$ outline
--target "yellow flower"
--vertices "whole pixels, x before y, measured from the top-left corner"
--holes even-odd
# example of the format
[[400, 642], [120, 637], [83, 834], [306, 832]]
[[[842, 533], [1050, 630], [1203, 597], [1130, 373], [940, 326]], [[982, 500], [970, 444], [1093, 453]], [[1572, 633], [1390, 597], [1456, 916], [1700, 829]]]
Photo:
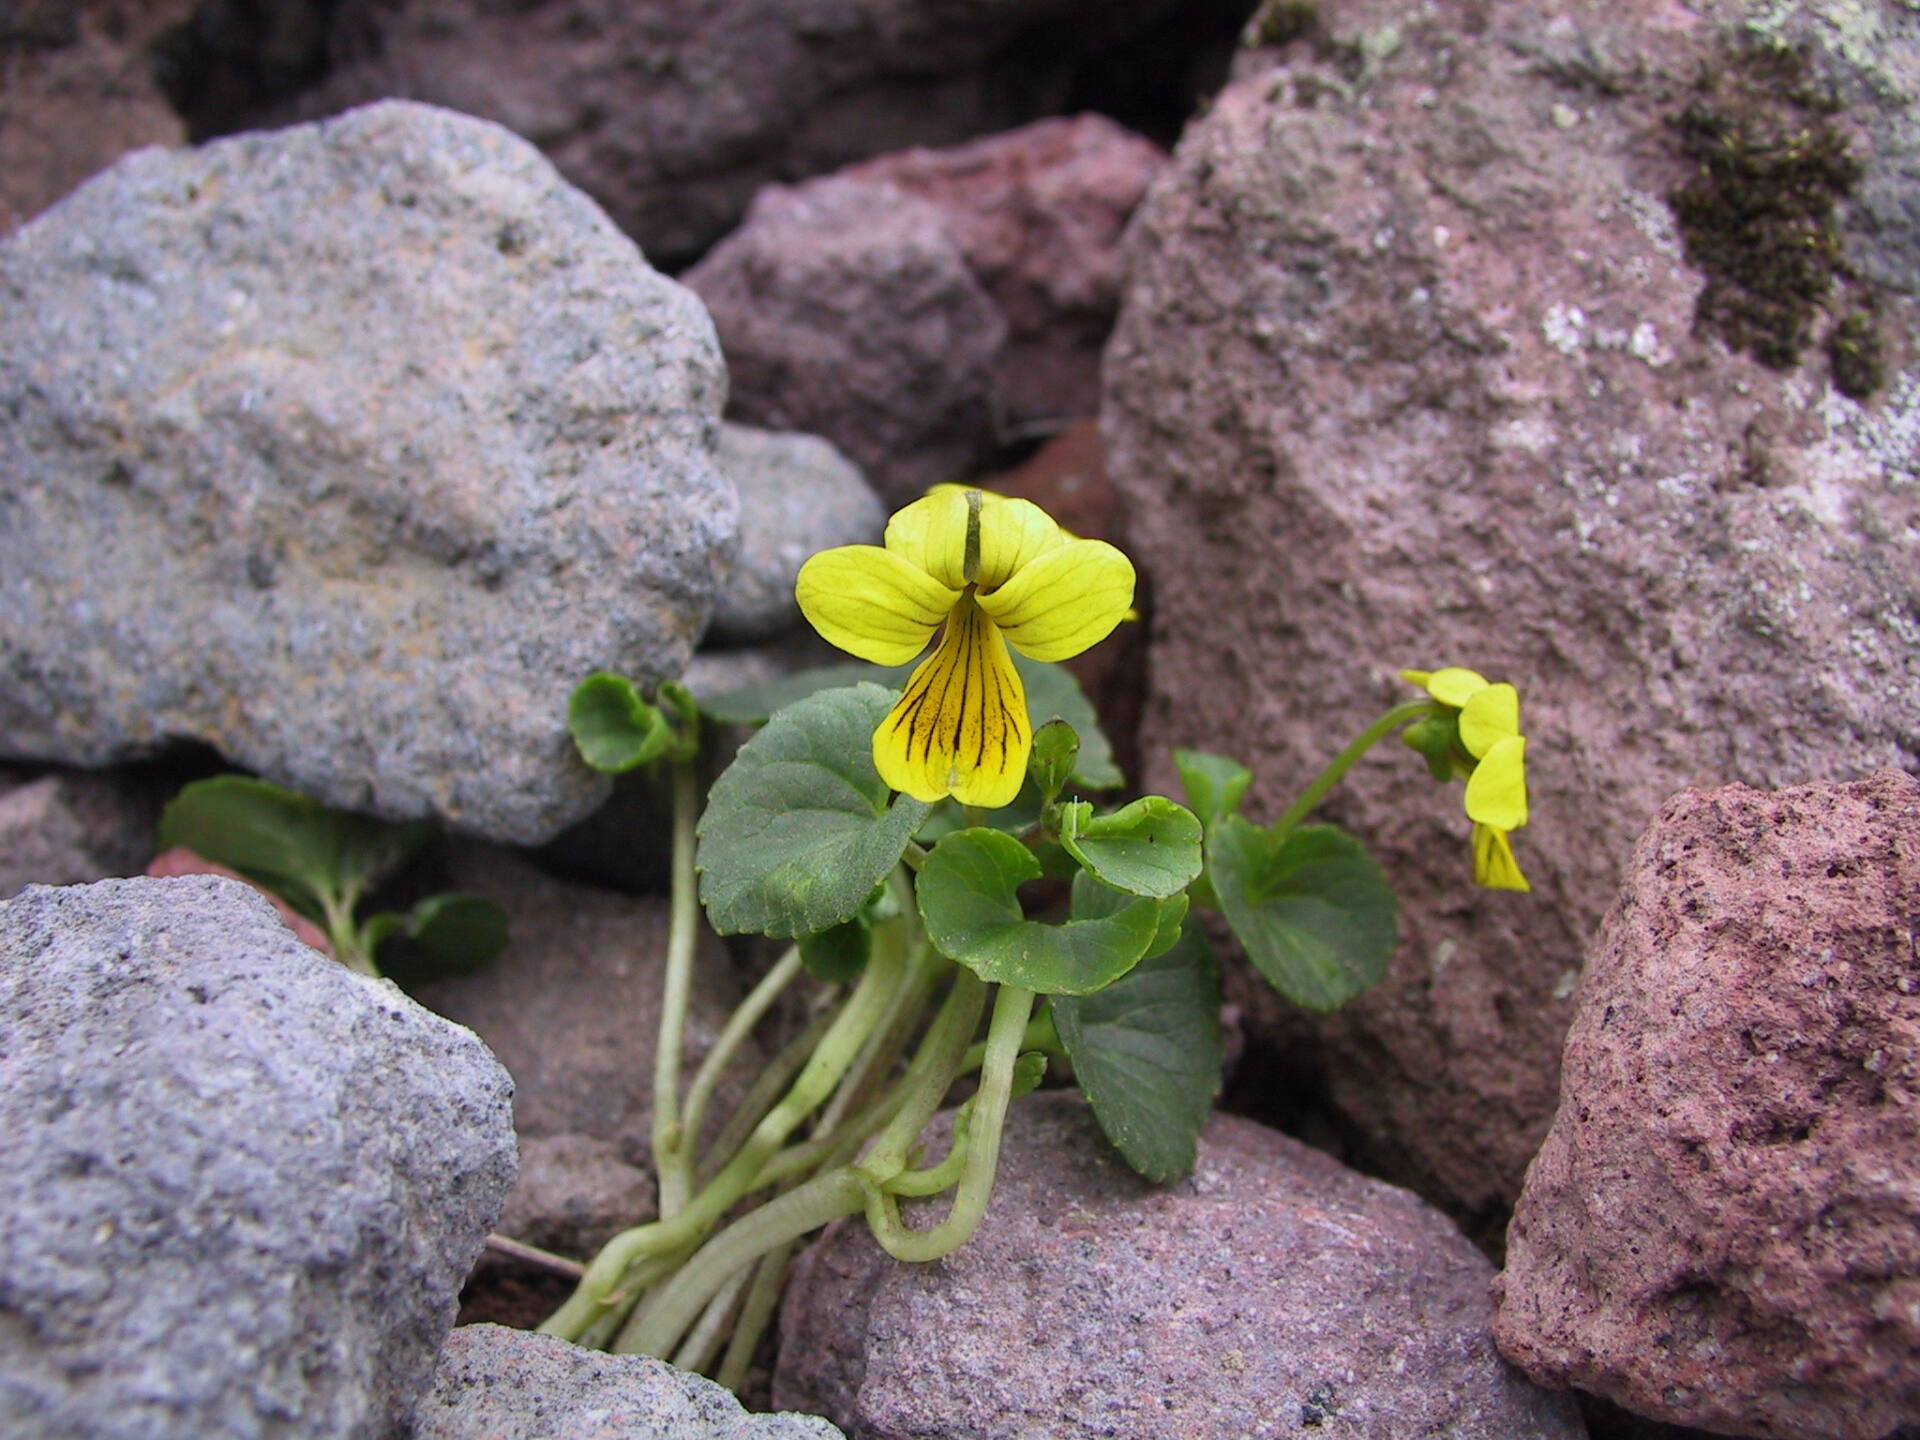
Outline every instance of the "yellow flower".
[[943, 486], [894, 514], [887, 527], [884, 546], [844, 546], [815, 554], [800, 570], [795, 595], [809, 622], [832, 644], [876, 665], [900, 665], [916, 657], [939, 630], [935, 651], [912, 673], [898, 701], [873, 734], [874, 762], [887, 785], [929, 803], [950, 795], [968, 805], [994, 809], [1015, 799], [1025, 773], [1032, 740], [1023, 686], [1007, 646], [1039, 661], [1058, 661], [1079, 653], [1108, 636], [1131, 607], [1135, 576], [1132, 564], [1106, 542], [1072, 538], [1034, 504], [972, 489]]
[[1464, 807], [1473, 825], [1472, 839], [1475, 881], [1488, 888], [1527, 891], [1531, 890], [1513, 855], [1509, 835], [1527, 823], [1528, 807], [1524, 765], [1526, 738], [1520, 733], [1518, 693], [1511, 684], [1493, 684], [1471, 670], [1454, 667], [1431, 672], [1402, 670], [1402, 678], [1424, 689], [1436, 701], [1456, 712], [1460, 744], [1467, 756]]

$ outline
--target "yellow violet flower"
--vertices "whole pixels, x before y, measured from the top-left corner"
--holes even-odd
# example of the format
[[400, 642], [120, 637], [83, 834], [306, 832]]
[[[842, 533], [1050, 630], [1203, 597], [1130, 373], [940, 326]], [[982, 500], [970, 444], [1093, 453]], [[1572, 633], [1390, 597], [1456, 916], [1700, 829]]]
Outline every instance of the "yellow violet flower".
[[1489, 888], [1525, 891], [1531, 890], [1513, 855], [1509, 834], [1527, 823], [1528, 806], [1524, 766], [1525, 738], [1519, 731], [1519, 698], [1513, 685], [1491, 683], [1474, 671], [1453, 667], [1432, 671], [1403, 670], [1402, 678], [1426, 690], [1432, 698], [1456, 712], [1460, 742], [1469, 760], [1464, 805], [1472, 826], [1475, 882]]
[[1023, 686], [1007, 646], [1039, 661], [1059, 661], [1082, 652], [1111, 633], [1131, 607], [1135, 576], [1128, 558], [1106, 542], [1072, 538], [1035, 504], [972, 489], [942, 486], [894, 514], [880, 546], [853, 545], [823, 551], [805, 562], [796, 581], [796, 597], [808, 621], [832, 644], [874, 664], [899, 666], [916, 657], [939, 632], [936, 649], [914, 672], [872, 739], [875, 768], [888, 786], [928, 803], [951, 795], [966, 805], [995, 809], [1014, 800], [1025, 774], [1032, 739]]

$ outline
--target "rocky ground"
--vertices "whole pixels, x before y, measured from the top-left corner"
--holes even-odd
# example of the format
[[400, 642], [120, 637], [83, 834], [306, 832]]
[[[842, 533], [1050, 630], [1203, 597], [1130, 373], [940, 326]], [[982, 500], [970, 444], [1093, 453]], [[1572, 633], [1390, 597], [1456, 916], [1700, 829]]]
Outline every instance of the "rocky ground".
[[[1353, 1436], [1887, 1438], [1920, 1430], [1920, 211], [1920, 20], [1895, 0], [1210, 3], [598, 3], [32, 0], [0, 18], [0, 1132], [12, 1137], [0, 1180], [0, 1432], [76, 1436]], [[974, 1244], [928, 1268], [894, 1265], [855, 1227], [831, 1229], [801, 1261], [751, 1400], [803, 1414], [753, 1418], [699, 1378], [455, 1318], [535, 1321], [565, 1283], [479, 1252], [494, 1230], [576, 1257], [651, 1211], [647, 1092], [665, 905], [658, 797], [584, 768], [561, 723], [572, 685], [595, 668], [719, 688], [799, 663], [792, 575], [814, 549], [876, 539], [887, 511], [937, 480], [983, 476], [1130, 550], [1144, 575], [1144, 619], [1080, 665], [1134, 777], [1170, 790], [1174, 744], [1235, 753], [1256, 770], [1247, 809], [1265, 819], [1360, 725], [1407, 694], [1397, 669], [1467, 663], [1522, 689], [1534, 820], [1514, 838], [1532, 895], [1473, 890], [1458, 805], [1399, 755], [1364, 761], [1328, 808], [1378, 856], [1401, 896], [1401, 947], [1384, 983], [1331, 1017], [1290, 1010], [1223, 948], [1240, 1052], [1192, 1177], [1155, 1189], [1114, 1163], [1070, 1094], [1015, 1105], [999, 1196]], [[233, 766], [382, 819], [430, 819], [450, 833], [427, 863], [508, 909], [514, 940], [492, 968], [399, 992], [314, 954], [247, 887], [154, 852], [157, 809], [182, 781]], [[697, 1064], [752, 961], [710, 946], [688, 1041]]]

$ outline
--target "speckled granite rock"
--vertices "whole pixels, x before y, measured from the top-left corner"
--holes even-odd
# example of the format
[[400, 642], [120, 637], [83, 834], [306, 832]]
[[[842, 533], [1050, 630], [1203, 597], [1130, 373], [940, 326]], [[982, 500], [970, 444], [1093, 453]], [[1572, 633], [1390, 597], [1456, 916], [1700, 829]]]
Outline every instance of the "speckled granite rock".
[[1077, 1093], [1049, 1092], [1018, 1101], [1010, 1111], [997, 1190], [982, 1226], [967, 1246], [933, 1265], [900, 1265], [887, 1257], [858, 1222], [837, 1224], [801, 1258], [786, 1295], [774, 1403], [823, 1413], [861, 1440], [960, 1435], [973, 1439], [1236, 1440], [1314, 1432], [1371, 1440], [1444, 1435], [1454, 1440], [1583, 1440], [1585, 1431], [1570, 1400], [1535, 1388], [1497, 1356], [1489, 1330], [1488, 1263], [1445, 1218], [1406, 1192], [1354, 1174], [1323, 1154], [1245, 1120], [1216, 1115], [1202, 1138], [1195, 1175], [1167, 1189], [1148, 1186], [1114, 1157]]
[[1669, 801], [1635, 850], [1627, 884], [1592, 946], [1566, 1051], [1560, 1108], [1513, 1218], [1494, 1328], [1503, 1350], [1545, 1383], [1580, 1386], [1656, 1419], [1732, 1434], [1788, 1440], [1878, 1440], [1899, 1425], [1920, 1423], [1920, 953], [1920, 779], [1885, 771], [1861, 782], [1763, 792], [1740, 787], [1684, 791]]
[[412, 1440], [678, 1440], [840, 1440], [840, 1432], [824, 1420], [795, 1414], [749, 1415], [727, 1389], [646, 1355], [619, 1356], [583, 1349], [560, 1339], [492, 1325], [468, 1325], [449, 1336], [431, 1392], [422, 1400]]
[[494, 124], [398, 102], [314, 126], [129, 157], [0, 244], [0, 414], [0, 677], [0, 753], [96, 765], [187, 737], [330, 804], [396, 818], [430, 815], [493, 838], [538, 842], [594, 808], [607, 784], [580, 762], [563, 727], [566, 697], [585, 673], [612, 667], [643, 681], [678, 675], [706, 620], [738, 519], [731, 487], [713, 461], [725, 381], [710, 324], [694, 297], [650, 269], [629, 241], [530, 146]]
[[358, 976], [296, 941], [257, 894], [234, 880], [195, 878], [115, 880], [64, 889], [33, 888], [0, 906], [0, 1126], [8, 1140], [0, 1187], [0, 1287], [8, 1323], [0, 1329], [0, 1434], [116, 1440], [180, 1436], [384, 1440], [405, 1424], [452, 1323], [456, 1296], [514, 1177], [509, 1078], [471, 1033], [435, 1018], [388, 984]]
[[[1368, 1141], [1366, 1167], [1413, 1185], [1480, 1229], [1499, 1223], [1553, 1114], [1560, 1049], [1585, 944], [1616, 893], [1631, 846], [1667, 795], [1684, 783], [1784, 785], [1920, 763], [1920, 312], [1897, 256], [1920, 237], [1920, 217], [1868, 197], [1914, 193], [1920, 16], [1896, 4], [1440, 3], [1341, 0], [1313, 7], [1270, 6], [1276, 45], [1251, 52], [1135, 213], [1123, 313], [1105, 359], [1107, 464], [1130, 510], [1133, 557], [1154, 577], [1151, 688], [1142, 731], [1148, 789], [1172, 786], [1171, 745], [1226, 751], [1254, 766], [1250, 812], [1271, 819], [1351, 734], [1410, 692], [1395, 668], [1465, 664], [1520, 687], [1534, 818], [1515, 840], [1532, 896], [1474, 891], [1460, 794], [1426, 784], [1412, 755], [1387, 746], [1349, 776], [1326, 813], [1367, 842], [1399, 894], [1403, 944], [1383, 984], [1332, 1018], [1302, 1022], [1239, 966], [1228, 982], [1256, 1037], [1319, 1066], [1333, 1100]], [[1845, 167], [1792, 173], [1811, 228], [1876, 277], [1839, 278], [1818, 304], [1740, 294], [1728, 274], [1792, 251], [1725, 253], [1708, 276], [1712, 236], [1682, 227], [1669, 200], [1690, 187], [1708, 213], [1735, 214], [1697, 156], [1717, 125], [1736, 154], [1798, 143], [1803, 158], [1848, 146], [1863, 168], [1852, 197], [1823, 218], [1817, 198]], [[1737, 301], [1810, 341], [1780, 370], [1710, 321]], [[1851, 315], [1881, 347], [1882, 383], [1854, 399], [1834, 382], [1869, 368], [1836, 325]], [[1833, 90], [1838, 114], [1783, 98]]]

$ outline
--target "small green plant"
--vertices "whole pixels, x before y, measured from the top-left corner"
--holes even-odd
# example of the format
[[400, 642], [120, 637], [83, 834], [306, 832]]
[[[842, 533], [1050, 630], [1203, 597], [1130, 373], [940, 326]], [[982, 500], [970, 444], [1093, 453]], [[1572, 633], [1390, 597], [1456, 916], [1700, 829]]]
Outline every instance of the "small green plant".
[[158, 833], [162, 849], [181, 847], [236, 872], [282, 899], [324, 931], [336, 957], [353, 969], [377, 977], [384, 967], [410, 977], [476, 968], [493, 959], [506, 944], [506, 918], [495, 903], [472, 895], [450, 892], [428, 896], [404, 912], [358, 913], [363, 899], [413, 858], [435, 833], [427, 822], [394, 824], [328, 808], [297, 792], [249, 776], [227, 775], [190, 784], [164, 809]]
[[[700, 703], [672, 684], [651, 705], [621, 676], [593, 675], [575, 693], [569, 718], [582, 755], [603, 771], [666, 765], [674, 802], [671, 921], [655, 1074], [653, 1147], [660, 1215], [611, 1239], [543, 1330], [587, 1344], [660, 1356], [737, 1386], [772, 1314], [793, 1245], [836, 1217], [860, 1215], [887, 1252], [904, 1261], [935, 1260], [967, 1242], [990, 1199], [1007, 1108], [1053, 1065], [1070, 1068], [1105, 1133], [1132, 1168], [1158, 1182], [1187, 1173], [1220, 1078], [1219, 996], [1212, 955], [1191, 911], [1217, 908], [1263, 975], [1289, 1000], [1324, 1012], [1379, 980], [1396, 944], [1395, 900], [1383, 874], [1356, 839], [1307, 816], [1367, 749], [1398, 732], [1442, 782], [1464, 779], [1475, 879], [1492, 888], [1526, 890], [1509, 838], [1528, 818], [1517, 692], [1462, 668], [1403, 672], [1421, 693], [1368, 725], [1271, 825], [1256, 825], [1237, 812], [1254, 776], [1226, 756], [1177, 752], [1186, 804], [1152, 794], [1109, 809], [1083, 798], [1123, 783], [1090, 705], [1058, 662], [1099, 642], [1132, 613], [1134, 568], [1114, 546], [1070, 536], [1031, 503], [946, 485], [894, 515], [882, 546], [842, 546], [809, 560], [796, 587], [803, 613], [824, 636], [861, 659]], [[683, 1040], [701, 904], [713, 929], [792, 942], [727, 1023], [682, 1093]], [[755, 1081], [724, 1125], [706, 1123], [720, 1076], [785, 989], [808, 975], [835, 998]], [[761, 726], [701, 801], [696, 768], [702, 717]], [[927, 1155], [926, 1129], [959, 1081], [972, 1080], [943, 1155]], [[901, 1198], [949, 1195], [945, 1217], [923, 1230], [902, 1223]]]

